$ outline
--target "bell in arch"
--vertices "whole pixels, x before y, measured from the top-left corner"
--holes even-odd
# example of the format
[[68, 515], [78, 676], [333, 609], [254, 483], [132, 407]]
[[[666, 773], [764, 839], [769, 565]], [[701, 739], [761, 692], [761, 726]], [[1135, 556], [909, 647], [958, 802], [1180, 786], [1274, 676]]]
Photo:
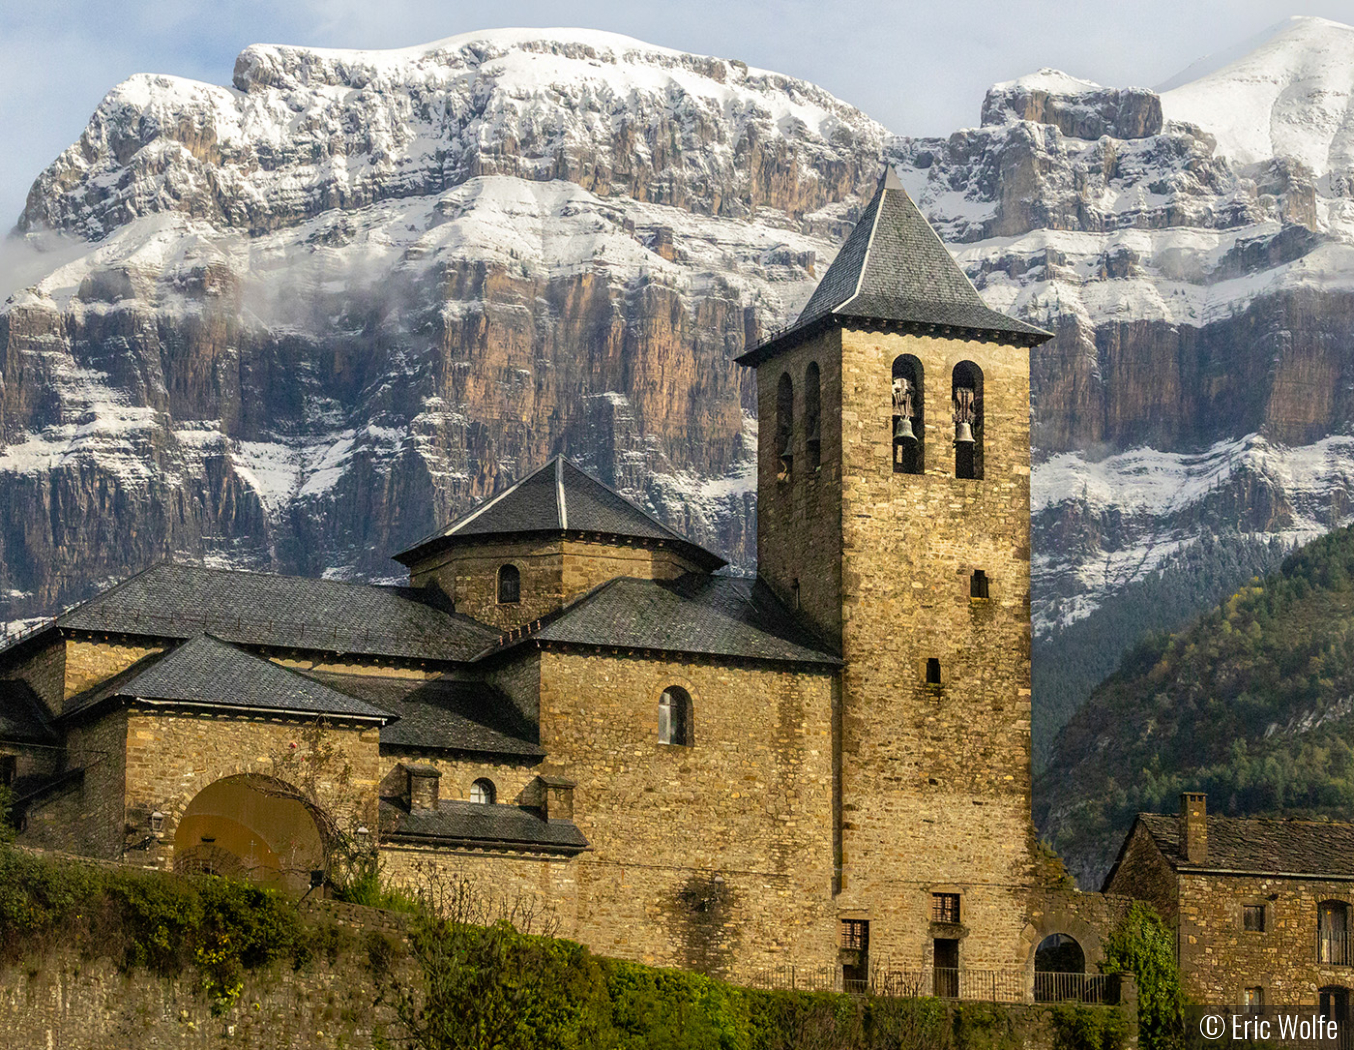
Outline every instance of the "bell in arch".
[[912, 426], [912, 422], [910, 418], [905, 416], [895, 416], [894, 437], [895, 441], [902, 440], [915, 442], [916, 438]]
[[955, 444], [974, 444], [974, 438], [970, 422], [958, 422], [956, 425]]

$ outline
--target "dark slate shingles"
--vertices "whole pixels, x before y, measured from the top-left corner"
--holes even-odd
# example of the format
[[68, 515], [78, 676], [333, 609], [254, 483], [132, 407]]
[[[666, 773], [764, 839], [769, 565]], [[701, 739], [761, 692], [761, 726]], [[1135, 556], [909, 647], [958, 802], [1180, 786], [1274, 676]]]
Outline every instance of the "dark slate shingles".
[[69, 714], [76, 714], [114, 696], [146, 701], [198, 707], [318, 714], [374, 720], [390, 720], [392, 713], [209, 636], [200, 635], [185, 642], [167, 654], [143, 660], [130, 671], [73, 701]]
[[397, 715], [400, 720], [381, 728], [380, 745], [410, 750], [453, 750], [538, 758], [546, 754], [539, 744], [539, 729], [525, 720], [506, 696], [489, 684], [468, 676], [447, 674], [429, 680], [365, 675], [351, 675], [312, 671], [303, 673], [317, 681]]
[[588, 848], [587, 840], [571, 820], [546, 820], [537, 810], [510, 805], [482, 804], [456, 800], [441, 802], [435, 811], [411, 812], [392, 800], [382, 799], [380, 809], [382, 838], [412, 838], [493, 848], [576, 853]]
[[1207, 855], [1203, 863], [1193, 864], [1184, 859], [1181, 848], [1178, 816], [1142, 814], [1138, 817], [1172, 867], [1187, 869], [1238, 871], [1258, 873], [1287, 873], [1316, 876], [1354, 878], [1354, 824], [1293, 819], [1239, 818], [1209, 815], [1207, 819]]
[[636, 538], [675, 544], [713, 569], [726, 563], [721, 557], [698, 546], [560, 455], [501, 493], [394, 558], [407, 565], [455, 541], [491, 536], [530, 533], [584, 532]]
[[496, 631], [469, 618], [435, 608], [415, 588], [379, 586], [164, 563], [144, 571], [57, 618], [58, 627], [182, 639], [206, 632], [231, 643], [451, 661], [467, 660], [498, 636]]
[[752, 365], [771, 357], [798, 333], [835, 318], [945, 326], [988, 333], [1017, 335], [1043, 341], [1052, 337], [1051, 333], [988, 307], [900, 183], [890, 167], [880, 181], [877, 192], [793, 326], [739, 357], [739, 363]]
[[603, 584], [527, 637], [541, 641], [807, 663], [837, 666], [840, 662], [821, 641], [804, 629], [761, 581], [689, 573], [673, 581], [661, 581], [621, 578]]

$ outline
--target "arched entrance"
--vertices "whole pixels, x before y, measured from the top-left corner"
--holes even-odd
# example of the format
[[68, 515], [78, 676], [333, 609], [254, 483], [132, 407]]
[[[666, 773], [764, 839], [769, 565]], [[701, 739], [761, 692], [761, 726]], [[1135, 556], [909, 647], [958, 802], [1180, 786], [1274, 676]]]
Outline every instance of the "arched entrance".
[[1086, 965], [1085, 954], [1079, 942], [1067, 933], [1054, 933], [1044, 938], [1037, 946], [1034, 958], [1034, 989], [1036, 1001], [1053, 1002], [1069, 999], [1080, 999], [1084, 993]]
[[174, 841], [175, 871], [184, 874], [213, 874], [250, 879], [265, 885], [300, 893], [312, 884], [312, 872], [326, 869], [326, 852], [322, 815], [290, 785], [270, 777], [247, 774], [224, 778], [207, 786], [192, 799], [178, 822]]

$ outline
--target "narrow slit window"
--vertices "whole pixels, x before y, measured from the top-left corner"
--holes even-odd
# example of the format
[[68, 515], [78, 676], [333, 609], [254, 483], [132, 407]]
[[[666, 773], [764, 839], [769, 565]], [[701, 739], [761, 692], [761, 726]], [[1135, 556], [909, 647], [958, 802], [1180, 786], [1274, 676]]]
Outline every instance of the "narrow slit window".
[[778, 481], [789, 482], [793, 477], [793, 383], [788, 373], [783, 373], [779, 381], [777, 391], [775, 443], [776, 452], [779, 458], [779, 466]]
[[692, 707], [690, 695], [682, 688], [674, 686], [664, 690], [659, 700], [659, 743], [671, 745], [690, 746], [692, 742]]
[[985, 600], [989, 598], [989, 580], [984, 570], [975, 570], [972, 574], [970, 580], [970, 598], [979, 599]]
[[939, 658], [927, 658], [926, 669], [926, 684], [930, 686], [937, 686], [941, 685], [941, 670]]
[[498, 576], [498, 604], [520, 604], [521, 587], [520, 572], [516, 566], [507, 563], [500, 568]]
[[806, 467], [809, 472], [818, 472], [821, 468], [821, 381], [819, 367], [816, 362], [811, 362], [806, 369], [805, 382], [805, 407], [804, 412]]

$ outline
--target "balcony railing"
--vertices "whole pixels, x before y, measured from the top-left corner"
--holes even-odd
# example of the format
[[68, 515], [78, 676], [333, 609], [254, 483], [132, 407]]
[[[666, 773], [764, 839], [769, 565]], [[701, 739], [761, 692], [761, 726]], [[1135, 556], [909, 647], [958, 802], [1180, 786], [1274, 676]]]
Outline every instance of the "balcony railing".
[[1035, 972], [1031, 989], [1030, 972], [1022, 969], [992, 970], [956, 968], [898, 969], [885, 965], [875, 966], [867, 980], [844, 979], [840, 966], [804, 967], [785, 965], [761, 971], [748, 980], [749, 986], [757, 988], [841, 992], [889, 997], [910, 997], [933, 996], [938, 998], [993, 1002], [1056, 1002], [1069, 1001], [1097, 1005], [1115, 1005], [1119, 999], [1119, 978], [1113, 975]]
[[1317, 930], [1317, 962], [1334, 965], [1350, 965], [1354, 959], [1354, 953], [1351, 949], [1351, 935], [1346, 931]]

